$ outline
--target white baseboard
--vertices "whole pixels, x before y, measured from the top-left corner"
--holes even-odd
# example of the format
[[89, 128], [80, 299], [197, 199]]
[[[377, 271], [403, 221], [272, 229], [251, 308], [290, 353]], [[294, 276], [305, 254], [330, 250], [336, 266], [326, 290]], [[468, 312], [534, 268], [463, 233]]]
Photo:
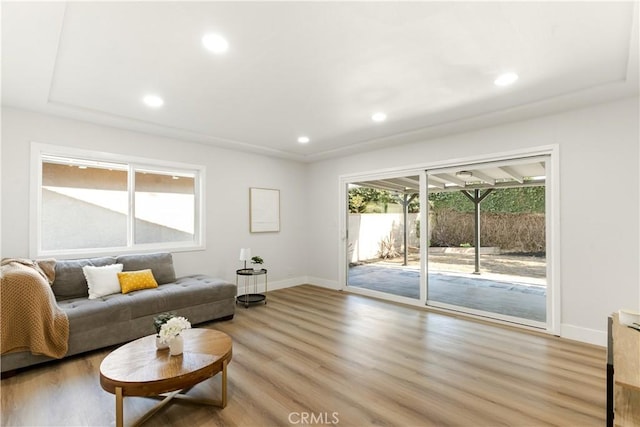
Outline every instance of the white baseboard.
[[585, 328], [566, 324], [561, 324], [561, 337], [573, 340], [587, 343], [605, 347], [607, 346], [607, 332], [598, 330]]
[[[268, 281], [267, 286], [269, 291], [287, 288], [305, 284], [309, 284], [334, 290], [341, 290], [337, 282], [319, 278], [303, 276], [277, 281]], [[264, 276], [247, 276], [247, 290], [244, 289], [243, 277], [240, 277], [238, 283], [238, 294], [251, 293], [263, 293], [265, 290]], [[253, 282], [254, 278], [257, 278], [257, 282], [256, 289], [253, 288]]]
[[338, 281], [329, 280], [315, 277], [306, 277], [306, 281], [304, 283], [313, 285], [334, 290], [341, 290], [341, 286], [338, 283]]
[[299, 285], [304, 283], [304, 277], [295, 277], [297, 278], [292, 278], [273, 282], [269, 282], [268, 287], [269, 285], [269, 290], [274, 290], [287, 288]]
[[[251, 293], [262, 293], [265, 292], [265, 285], [264, 276], [247, 276], [247, 289], [245, 290], [242, 276], [238, 280], [238, 294]], [[304, 281], [305, 277], [299, 277], [297, 278], [293, 278], [276, 281], [268, 281], [267, 285], [268, 291], [287, 288], [299, 285], [305, 283]], [[254, 292], [253, 285], [253, 280], [257, 278], [257, 286]]]

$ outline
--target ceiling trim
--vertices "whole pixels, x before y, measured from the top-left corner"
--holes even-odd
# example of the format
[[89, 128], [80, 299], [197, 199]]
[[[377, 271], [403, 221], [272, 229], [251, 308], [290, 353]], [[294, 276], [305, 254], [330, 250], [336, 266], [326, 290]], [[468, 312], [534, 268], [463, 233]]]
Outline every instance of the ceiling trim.
[[[62, 117], [72, 120], [82, 120], [100, 125], [148, 134], [160, 137], [180, 140], [237, 151], [246, 152], [305, 163], [312, 163], [356, 154], [370, 150], [423, 142], [437, 138], [520, 121], [528, 120], [547, 115], [609, 102], [630, 97], [637, 97], [640, 77], [638, 71], [639, 41], [638, 22], [639, 2], [634, 0], [626, 71], [626, 75], [620, 80], [597, 85], [550, 98], [521, 103], [510, 107], [503, 102], [504, 107], [487, 113], [471, 114], [461, 118], [445, 119], [448, 114], [440, 114], [440, 118], [429, 116], [424, 117], [425, 125], [417, 128], [382, 137], [353, 142], [349, 145], [309, 154], [301, 154], [292, 151], [272, 148], [232, 139], [214, 136], [210, 134], [123, 116], [57, 101], [51, 98], [58, 69], [60, 51], [67, 18], [67, 3], [62, 3], [62, 11], [56, 15], [57, 42], [52, 63], [43, 64], [43, 68], [53, 67], [47, 72], [46, 95], [39, 93], [37, 103], [33, 105], [15, 105], [14, 107]], [[38, 83], [44, 86], [38, 90], [45, 92], [45, 79], [41, 76]]]

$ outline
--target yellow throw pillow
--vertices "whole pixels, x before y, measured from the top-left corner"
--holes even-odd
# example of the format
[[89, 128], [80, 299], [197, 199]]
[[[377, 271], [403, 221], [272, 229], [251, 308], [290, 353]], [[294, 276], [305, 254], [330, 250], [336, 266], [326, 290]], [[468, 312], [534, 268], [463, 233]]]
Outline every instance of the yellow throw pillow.
[[150, 268], [145, 270], [121, 272], [117, 273], [118, 278], [123, 295], [124, 294], [137, 290], [153, 288], [157, 288], [158, 286]]

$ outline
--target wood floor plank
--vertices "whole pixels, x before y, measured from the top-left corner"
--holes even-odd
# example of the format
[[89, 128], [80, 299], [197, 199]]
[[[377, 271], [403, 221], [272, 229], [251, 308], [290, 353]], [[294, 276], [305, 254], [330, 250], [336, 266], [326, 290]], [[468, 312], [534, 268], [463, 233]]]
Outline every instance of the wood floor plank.
[[[198, 325], [224, 331], [232, 337], [234, 357], [228, 368], [228, 406], [224, 409], [175, 403], [166, 407], [145, 425], [156, 426], [285, 426], [289, 425], [396, 426], [593, 426], [605, 424], [606, 349], [541, 334], [307, 285], [269, 292], [268, 304], [246, 308], [238, 306], [234, 320]], [[1, 382], [1, 424], [9, 426], [114, 426], [115, 397], [101, 390], [99, 383], [99, 365], [111, 348], [26, 370]], [[154, 401], [141, 398], [125, 398], [125, 426], [153, 405]], [[216, 377], [196, 386], [190, 393], [200, 398], [216, 398], [221, 391], [220, 379]]]

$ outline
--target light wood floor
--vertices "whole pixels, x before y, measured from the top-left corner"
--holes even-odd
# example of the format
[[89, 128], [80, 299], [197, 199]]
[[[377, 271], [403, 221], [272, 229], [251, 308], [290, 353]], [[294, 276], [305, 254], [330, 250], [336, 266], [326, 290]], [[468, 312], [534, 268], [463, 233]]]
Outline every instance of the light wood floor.
[[[546, 426], [602, 426], [605, 420], [605, 349], [515, 329], [487, 324], [312, 286], [301, 286], [270, 292], [267, 306], [237, 307], [234, 320], [203, 325], [224, 331], [232, 337], [234, 356], [229, 368], [229, 403], [225, 409], [176, 403], [164, 409], [145, 425], [154, 426], [283, 426], [287, 425], [392, 426]], [[114, 396], [103, 391], [99, 384], [99, 364], [109, 350], [102, 350], [22, 372], [1, 382], [2, 426], [114, 426]], [[125, 425], [156, 402], [142, 398], [126, 398], [124, 403]], [[202, 396], [219, 396], [220, 376], [196, 386], [190, 393]]]

